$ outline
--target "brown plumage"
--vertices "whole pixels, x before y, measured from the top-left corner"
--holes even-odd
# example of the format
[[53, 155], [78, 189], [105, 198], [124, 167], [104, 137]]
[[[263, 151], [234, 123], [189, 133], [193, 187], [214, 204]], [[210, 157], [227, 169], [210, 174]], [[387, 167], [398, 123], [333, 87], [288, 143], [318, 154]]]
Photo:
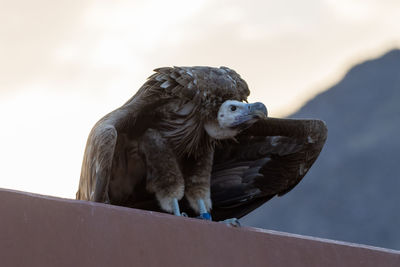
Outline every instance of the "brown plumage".
[[[172, 212], [171, 203], [173, 198], [180, 200], [181, 209], [190, 215], [200, 212], [195, 201], [200, 198], [205, 200], [207, 210], [211, 210], [211, 199], [213, 204], [212, 215], [218, 220], [230, 217], [241, 217], [276, 195], [281, 195], [289, 191], [302, 179], [321, 151], [326, 138], [327, 131], [324, 122], [317, 120], [266, 119], [256, 116], [221, 130], [219, 121], [222, 107], [231, 99], [237, 103], [246, 101], [249, 91], [247, 85], [236, 72], [228, 68], [192, 67], [157, 68], [155, 72], [133, 97], [121, 107], [108, 114], [96, 123], [89, 135], [83, 161], [77, 199], [80, 199], [151, 210]], [[245, 106], [249, 109], [262, 109], [260, 103]], [[223, 138], [212, 136], [216, 128], [218, 133], [223, 132]]]

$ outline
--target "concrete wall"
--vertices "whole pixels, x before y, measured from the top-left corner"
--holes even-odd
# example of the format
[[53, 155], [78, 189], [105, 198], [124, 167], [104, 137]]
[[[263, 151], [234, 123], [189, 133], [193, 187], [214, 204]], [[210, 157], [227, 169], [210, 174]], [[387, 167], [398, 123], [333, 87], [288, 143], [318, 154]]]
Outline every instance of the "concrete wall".
[[169, 215], [101, 204], [49, 197], [26, 193], [0, 189], [0, 266], [167, 266], [308, 266], [400, 266], [400, 252], [396, 251], [275, 232], [251, 228], [232, 228], [220, 223], [208, 222], [187, 218], [181, 218]]

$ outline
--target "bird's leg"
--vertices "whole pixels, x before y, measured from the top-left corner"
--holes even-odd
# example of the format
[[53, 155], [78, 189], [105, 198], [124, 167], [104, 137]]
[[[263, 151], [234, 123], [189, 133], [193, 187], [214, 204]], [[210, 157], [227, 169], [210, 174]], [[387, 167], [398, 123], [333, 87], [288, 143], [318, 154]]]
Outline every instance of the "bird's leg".
[[175, 197], [173, 200], [173, 211], [174, 215], [179, 216], [181, 216], [180, 208], [179, 207], [178, 201]]
[[178, 162], [175, 155], [165, 139], [162, 136], [159, 132], [153, 129], [149, 129], [143, 134], [140, 144], [140, 151], [144, 154], [146, 162], [146, 188], [149, 192], [154, 193], [162, 210], [172, 213], [178, 216], [182, 216], [178, 202], [183, 197], [185, 188], [184, 181]]
[[185, 196], [189, 203], [191, 207], [199, 216], [198, 218], [206, 220], [212, 220], [210, 212], [212, 205], [210, 195], [210, 180], [212, 164], [213, 155], [213, 151], [208, 151], [210, 152], [202, 156], [200, 160], [194, 159], [188, 159], [188, 161], [183, 163], [184, 168], [185, 190]]

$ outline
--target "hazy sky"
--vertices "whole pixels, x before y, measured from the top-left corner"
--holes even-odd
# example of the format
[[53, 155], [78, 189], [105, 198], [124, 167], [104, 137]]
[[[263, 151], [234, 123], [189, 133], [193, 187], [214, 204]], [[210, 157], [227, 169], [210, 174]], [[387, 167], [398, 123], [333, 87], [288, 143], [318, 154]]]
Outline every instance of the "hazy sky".
[[281, 116], [289, 114], [318, 92], [327, 88], [340, 78], [352, 64], [379, 55], [392, 48], [400, 47], [400, 0], [360, 0], [212, 1], [177, 1], [100, 1], [0, 0], [0, 108], [2, 124], [0, 134], [0, 187], [73, 198], [78, 185], [81, 161], [87, 136], [92, 126], [100, 117], [124, 103], [140, 86], [156, 67], [190, 65], [228, 66], [234, 69], [248, 82], [251, 92], [250, 101], [264, 101], [272, 116]]

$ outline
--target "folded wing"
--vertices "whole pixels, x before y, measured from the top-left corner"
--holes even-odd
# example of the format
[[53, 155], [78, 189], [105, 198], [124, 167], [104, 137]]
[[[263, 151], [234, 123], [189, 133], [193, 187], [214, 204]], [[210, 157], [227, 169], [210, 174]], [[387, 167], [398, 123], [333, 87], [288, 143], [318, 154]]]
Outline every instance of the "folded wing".
[[235, 140], [221, 143], [216, 149], [211, 181], [211, 190], [213, 205], [213, 219], [220, 220], [233, 217], [239, 218], [247, 214], [275, 196], [281, 196], [288, 192], [296, 186], [306, 174], [319, 155], [327, 137], [327, 129], [324, 122], [319, 120], [276, 119], [271, 118], [259, 122], [243, 133]]

